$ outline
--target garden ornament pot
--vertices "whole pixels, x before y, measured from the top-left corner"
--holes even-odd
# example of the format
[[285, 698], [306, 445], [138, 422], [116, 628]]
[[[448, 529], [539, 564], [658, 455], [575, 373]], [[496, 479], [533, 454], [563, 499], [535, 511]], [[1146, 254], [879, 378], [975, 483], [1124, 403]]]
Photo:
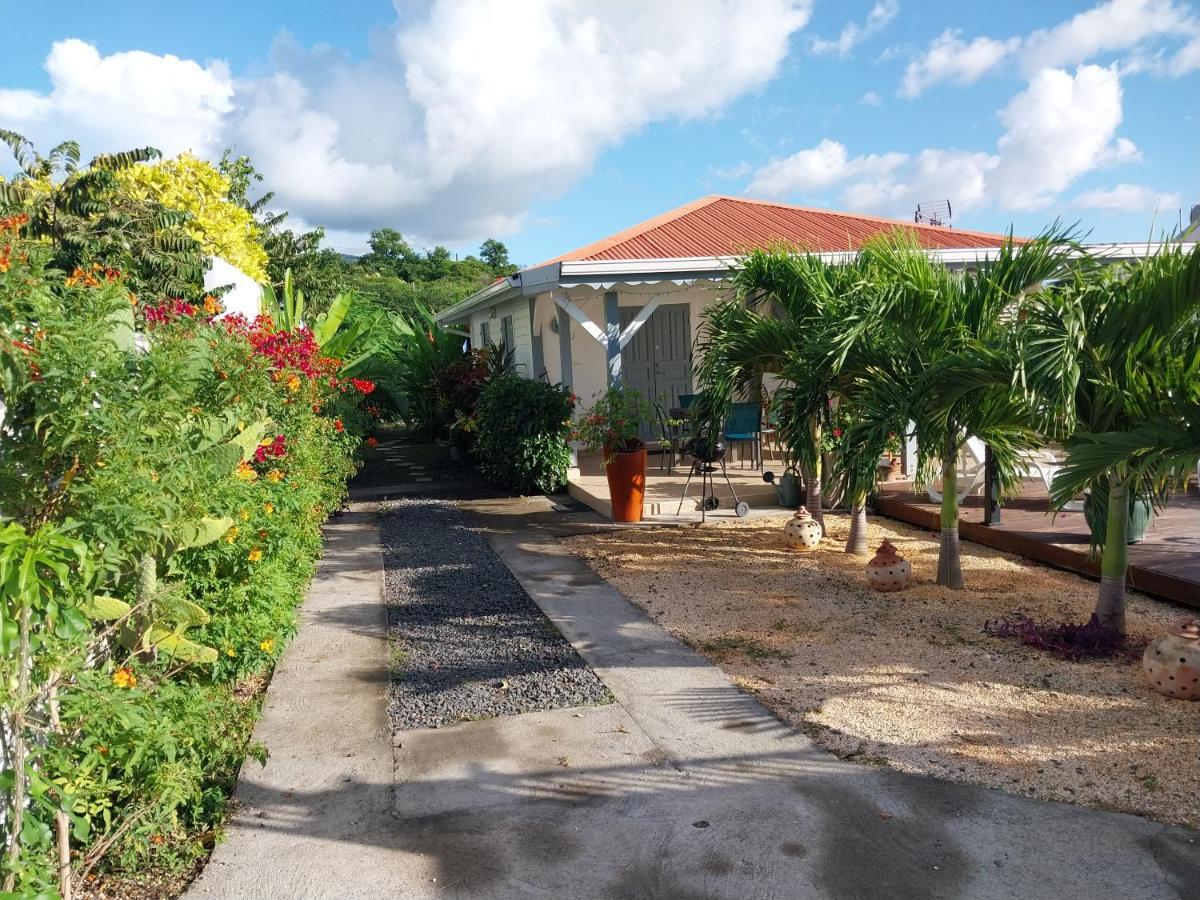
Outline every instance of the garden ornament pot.
[[1152, 689], [1166, 696], [1179, 699], [1200, 700], [1200, 623], [1189, 617], [1179, 624], [1168, 628], [1166, 633], [1151, 641], [1143, 654], [1143, 668]]
[[643, 446], [636, 450], [628, 451], [615, 451], [605, 448], [605, 472], [608, 483], [612, 509], [612, 519], [617, 522], [635, 523], [642, 521], [645, 489], [645, 477], [647, 454], [646, 448]]
[[823, 532], [820, 523], [815, 520], [805, 507], [801, 506], [785, 526], [785, 535], [788, 545], [796, 549], [808, 550], [818, 547]]
[[910, 563], [900, 556], [890, 540], [884, 539], [873, 558], [866, 565], [867, 580], [875, 591], [886, 592], [894, 592], [904, 590], [909, 586], [912, 571]]
[[775, 485], [779, 505], [786, 507], [797, 507], [800, 502], [800, 481], [795, 471], [788, 469], [779, 480], [779, 484], [775, 484], [775, 476], [773, 472], [769, 471], [763, 473], [762, 478], [764, 482]]

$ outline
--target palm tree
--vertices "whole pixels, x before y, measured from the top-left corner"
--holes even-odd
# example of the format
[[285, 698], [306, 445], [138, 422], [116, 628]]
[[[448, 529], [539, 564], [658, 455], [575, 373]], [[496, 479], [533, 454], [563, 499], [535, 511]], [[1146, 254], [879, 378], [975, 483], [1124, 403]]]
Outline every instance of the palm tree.
[[1092, 537], [1102, 556], [1102, 576], [1095, 613], [1101, 622], [1122, 634], [1125, 630], [1125, 581], [1127, 566], [1127, 526], [1131, 501], [1146, 498], [1163, 503], [1170, 478], [1194, 464], [1200, 452], [1200, 247], [1186, 252], [1176, 245], [1134, 263], [1111, 267], [1089, 278], [1077, 278], [1057, 289], [1027, 299], [1022, 308], [1023, 382], [1049, 408], [1061, 409], [1056, 433], [1065, 436], [1069, 459], [1052, 484], [1052, 500], [1058, 508], [1086, 489], [1106, 524], [1102, 540]]
[[[758, 396], [764, 374], [774, 374], [782, 381], [773, 401], [780, 416], [780, 436], [800, 466], [806, 483], [806, 506], [823, 527], [822, 472], [822, 436], [835, 406], [850, 404], [846, 391], [853, 382], [854, 366], [865, 364], [868, 343], [862, 341], [852, 358], [837, 360], [833, 351], [835, 339], [850, 310], [863, 303], [863, 291], [871, 287], [856, 257], [838, 265], [785, 247], [755, 251], [744, 258], [733, 280], [733, 296], [707, 311], [699, 342], [698, 380], [705, 385], [705, 406], [700, 420], [718, 423], [736, 393]], [[836, 476], [842, 481], [853, 510], [847, 552], [866, 554], [866, 497], [873, 484], [879, 452], [869, 458], [875, 443], [867, 439], [857, 446], [860, 452], [839, 454]]]
[[864, 345], [874, 348], [866, 365], [856, 365], [853, 393], [855, 408], [862, 421], [853, 434], [856, 443], [866, 441], [897, 421], [911, 422], [918, 445], [918, 480], [927, 480], [939, 467], [942, 481], [941, 530], [937, 583], [958, 589], [963, 585], [958, 536], [957, 455], [969, 437], [978, 437], [992, 449], [1002, 490], [1010, 493], [1019, 483], [1021, 457], [1040, 442], [1034, 429], [1039, 412], [1013, 383], [1018, 368], [1013, 314], [1019, 301], [1066, 271], [1076, 246], [1069, 232], [1056, 225], [1033, 240], [1019, 245], [1010, 235], [993, 260], [980, 263], [974, 270], [952, 271], [924, 251], [909, 232], [897, 231], [869, 243], [863, 252], [861, 266], [876, 288], [865, 292], [871, 301], [851, 314], [838, 340], [840, 360], [853, 360]]
[[774, 374], [783, 382], [774, 399], [780, 416], [780, 436], [803, 472], [806, 489], [805, 505], [823, 528], [821, 488], [821, 433], [828, 419], [830, 398], [836, 387], [836, 373], [830, 368], [828, 330], [838, 315], [835, 311], [852, 300], [857, 282], [852, 266], [837, 268], [784, 246], [751, 252], [740, 261], [731, 296], [705, 312], [698, 347], [697, 379], [704, 385], [703, 406], [698, 415], [702, 421], [718, 425], [735, 395], [761, 396], [763, 375]]

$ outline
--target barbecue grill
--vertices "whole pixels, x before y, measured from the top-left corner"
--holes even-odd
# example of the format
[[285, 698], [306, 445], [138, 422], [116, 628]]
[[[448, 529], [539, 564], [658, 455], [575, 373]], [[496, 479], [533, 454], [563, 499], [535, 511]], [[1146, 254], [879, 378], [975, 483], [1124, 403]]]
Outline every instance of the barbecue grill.
[[739, 517], [746, 517], [749, 512], [749, 503], [739, 500], [725, 467], [726, 444], [722, 441], [704, 436], [690, 438], [684, 445], [683, 452], [693, 459], [676, 515], [680, 514], [693, 477], [699, 474], [701, 489], [701, 498], [698, 504], [702, 514], [702, 524], [706, 519], [706, 513], [720, 508], [720, 500], [715, 494], [715, 473], [719, 468], [733, 497], [735, 514]]

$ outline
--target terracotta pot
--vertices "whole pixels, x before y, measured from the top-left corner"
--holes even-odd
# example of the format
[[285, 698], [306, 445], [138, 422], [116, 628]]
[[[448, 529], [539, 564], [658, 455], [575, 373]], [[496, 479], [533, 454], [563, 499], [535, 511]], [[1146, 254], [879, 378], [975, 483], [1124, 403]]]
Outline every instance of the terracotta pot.
[[1178, 625], [1168, 628], [1167, 633], [1156, 638], [1147, 647], [1143, 656], [1143, 668], [1152, 689], [1166, 696], [1179, 699], [1200, 700], [1200, 624], [1190, 617]]
[[876, 554], [866, 565], [867, 580], [874, 589], [881, 592], [892, 592], [904, 590], [908, 587], [911, 579], [911, 564], [897, 553], [896, 549], [889, 540], [885, 539], [878, 549]]
[[887, 475], [887, 480], [897, 480], [903, 477], [902, 468], [902, 462], [900, 458], [894, 456], [890, 458]]
[[605, 458], [610, 460], [605, 467], [611, 502], [613, 520], [617, 522], [641, 522], [643, 514], [647, 452], [644, 446], [634, 451], [611, 451], [605, 448]]
[[815, 520], [805, 507], [801, 506], [797, 511], [792, 519], [785, 524], [785, 539], [790, 546], [796, 549], [809, 550], [818, 546], [822, 536], [822, 529], [820, 523]]

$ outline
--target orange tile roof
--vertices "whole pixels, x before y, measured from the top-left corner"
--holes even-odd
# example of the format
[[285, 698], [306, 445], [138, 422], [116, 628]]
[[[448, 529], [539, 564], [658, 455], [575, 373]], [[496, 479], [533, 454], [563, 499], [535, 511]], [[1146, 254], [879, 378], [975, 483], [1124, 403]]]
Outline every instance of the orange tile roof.
[[810, 252], [857, 250], [866, 239], [898, 227], [914, 232], [921, 245], [928, 248], [989, 248], [1001, 245], [1004, 235], [948, 228], [869, 216], [717, 195], [696, 200], [546, 262], [568, 261], [732, 256], [760, 247], [783, 242]]

